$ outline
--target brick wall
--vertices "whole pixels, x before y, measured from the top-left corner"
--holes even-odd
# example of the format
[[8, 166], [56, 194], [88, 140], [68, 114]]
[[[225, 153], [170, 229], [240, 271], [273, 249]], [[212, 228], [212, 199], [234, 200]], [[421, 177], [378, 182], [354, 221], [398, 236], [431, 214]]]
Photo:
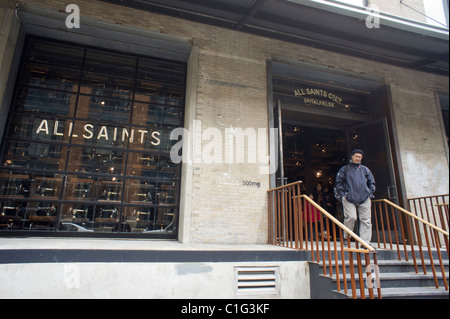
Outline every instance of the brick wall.
[[[78, 0], [82, 18], [98, 19], [109, 23], [148, 29], [163, 34], [190, 39], [197, 55], [197, 66], [190, 68], [198, 74], [188, 76], [197, 85], [190, 85], [187, 121], [200, 120], [203, 128], [216, 128], [223, 134], [226, 128], [232, 127], [249, 128], [268, 128], [266, 61], [275, 56], [352, 73], [356, 75], [367, 74], [392, 87], [394, 108], [394, 121], [396, 125], [408, 197], [448, 192], [448, 163], [439, 122], [439, 114], [435, 94], [439, 90], [448, 93], [448, 78], [404, 69], [340, 55], [321, 50], [218, 28], [95, 1]], [[184, 242], [225, 243], [265, 243], [267, 239], [267, 208], [266, 191], [269, 187], [269, 176], [259, 174], [260, 164], [217, 164], [191, 163], [190, 169], [184, 168], [184, 181], [189, 180], [182, 193], [190, 199], [183, 202], [180, 227]], [[62, 12], [70, 1], [45, 0], [23, 0], [24, 6], [39, 6]], [[223, 142], [206, 140], [202, 145], [225, 147]], [[260, 182], [260, 187], [243, 186], [242, 181]]]

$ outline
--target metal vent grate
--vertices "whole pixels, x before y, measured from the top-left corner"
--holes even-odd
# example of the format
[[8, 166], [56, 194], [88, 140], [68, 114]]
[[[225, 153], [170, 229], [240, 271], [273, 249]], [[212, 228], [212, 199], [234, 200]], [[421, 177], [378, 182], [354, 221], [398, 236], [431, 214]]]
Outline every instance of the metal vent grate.
[[275, 295], [279, 294], [279, 267], [235, 267], [236, 279], [236, 295]]

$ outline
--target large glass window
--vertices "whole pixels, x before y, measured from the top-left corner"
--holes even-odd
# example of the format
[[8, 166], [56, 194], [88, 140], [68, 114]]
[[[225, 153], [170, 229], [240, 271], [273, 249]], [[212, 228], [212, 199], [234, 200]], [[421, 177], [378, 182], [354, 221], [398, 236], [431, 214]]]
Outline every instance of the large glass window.
[[180, 166], [170, 161], [170, 149], [177, 141], [169, 140], [170, 132], [175, 128], [183, 126], [185, 78], [186, 65], [180, 63], [84, 47], [38, 38], [30, 38], [27, 42], [1, 151], [0, 180], [0, 231], [44, 230], [57, 232], [102, 233], [140, 234], [175, 238], [178, 214]]

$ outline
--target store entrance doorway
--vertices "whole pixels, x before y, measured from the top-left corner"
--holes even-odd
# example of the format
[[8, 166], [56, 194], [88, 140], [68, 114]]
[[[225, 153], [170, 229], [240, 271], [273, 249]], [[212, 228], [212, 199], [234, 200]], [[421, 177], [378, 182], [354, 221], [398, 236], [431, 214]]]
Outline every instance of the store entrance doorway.
[[277, 186], [283, 185], [302, 180], [301, 188], [302, 194], [311, 195], [316, 199], [316, 190], [320, 187], [328, 205], [327, 210], [334, 215], [339, 213], [340, 205], [335, 201], [333, 191], [337, 173], [341, 167], [349, 162], [351, 151], [356, 148], [364, 149], [365, 154], [363, 164], [370, 168], [374, 175], [377, 183], [376, 199], [388, 199], [398, 204], [398, 198], [388, 126], [387, 117], [381, 116], [375, 119], [371, 116], [363, 116], [355, 117], [350, 114], [346, 117], [338, 116], [339, 117], [328, 116], [324, 111], [317, 114], [310, 112], [305, 112], [305, 108], [278, 100], [276, 104], [278, 112], [275, 113], [279, 129], [280, 143], [279, 147], [280, 157], [280, 168], [277, 173]]
[[335, 178], [338, 171], [347, 161], [347, 148], [346, 135], [344, 130], [310, 126], [305, 123], [300, 123], [294, 124], [285, 122], [283, 125], [283, 147], [284, 183], [290, 183], [296, 181], [302, 181], [301, 188], [301, 192], [310, 196], [317, 201], [319, 200], [319, 191], [323, 194], [321, 203], [327, 211], [337, 217], [343, 217], [340, 207], [334, 197], [333, 191]]
[[278, 129], [277, 143], [278, 147], [278, 170], [271, 177], [271, 184], [275, 187], [301, 181], [301, 194], [314, 195], [319, 183], [330, 204], [325, 209], [343, 221], [342, 205], [335, 200], [333, 189], [337, 173], [342, 166], [350, 162], [352, 149], [359, 148], [366, 152], [362, 164], [370, 168], [376, 181], [375, 199], [387, 199], [403, 207], [406, 201], [401, 165], [392, 119], [392, 101], [389, 87], [382, 83], [312, 68], [294, 67], [293, 65], [276, 62], [271, 65], [272, 102], [270, 104], [273, 111], [269, 117], [269, 123]]
[[383, 85], [358, 81], [345, 77], [336, 77], [324, 81], [325, 74], [318, 74], [315, 79], [299, 80], [286, 76], [272, 76], [273, 92], [273, 125], [279, 129], [279, 168], [273, 181], [278, 186], [302, 180], [302, 194], [311, 194], [319, 183], [325, 188], [332, 190], [337, 172], [341, 167], [349, 162], [351, 151], [356, 148], [364, 149], [365, 155], [362, 163], [371, 169], [377, 182], [376, 198], [388, 199], [398, 204], [402, 197], [401, 188], [397, 184], [399, 178], [398, 167], [393, 164], [399, 162], [395, 152], [395, 141], [392, 136], [393, 130], [389, 126], [390, 112], [390, 91]]
[[377, 186], [376, 197], [388, 199], [397, 203], [398, 198], [397, 192], [386, 118], [382, 118], [369, 122], [342, 128], [325, 127], [314, 123], [307, 123], [287, 121], [283, 121], [281, 125], [281, 140], [280, 151], [282, 155], [281, 165], [277, 179], [279, 186], [301, 180], [303, 194], [311, 194], [319, 183], [324, 188], [333, 189], [336, 175], [339, 169], [349, 162], [351, 151], [356, 148], [363, 149], [365, 153], [363, 164], [369, 167], [376, 178]]
[[286, 184], [301, 180], [301, 193], [311, 196], [316, 201], [320, 200], [319, 204], [338, 219], [343, 219], [341, 208], [334, 197], [333, 191], [337, 173], [341, 167], [349, 162], [351, 151], [356, 148], [364, 149], [365, 154], [363, 164], [370, 168], [374, 175], [377, 183], [376, 199], [386, 198], [398, 204], [398, 199], [393, 171], [389, 140], [387, 133], [386, 119], [382, 118], [371, 122], [344, 128], [327, 128], [299, 122], [295, 124], [287, 122], [282, 122], [282, 133], [283, 169], [279, 171], [285, 175], [279, 178], [280, 183]]
[[[305, 123], [299, 123], [293, 124], [285, 121], [282, 125], [283, 170], [284, 176], [279, 180], [286, 184], [301, 180], [301, 193], [309, 196], [327, 211], [343, 223], [344, 217], [341, 204], [336, 200], [333, 192], [337, 173], [341, 167], [349, 162], [351, 151], [356, 148], [363, 149], [365, 154], [363, 165], [369, 167], [375, 177], [376, 185], [375, 199], [387, 199], [398, 204], [397, 189], [395, 185], [394, 169], [392, 165], [390, 146], [387, 127], [387, 122], [384, 117], [374, 121], [340, 129], [336, 128], [327, 128]], [[354, 229], [358, 233], [358, 226]]]

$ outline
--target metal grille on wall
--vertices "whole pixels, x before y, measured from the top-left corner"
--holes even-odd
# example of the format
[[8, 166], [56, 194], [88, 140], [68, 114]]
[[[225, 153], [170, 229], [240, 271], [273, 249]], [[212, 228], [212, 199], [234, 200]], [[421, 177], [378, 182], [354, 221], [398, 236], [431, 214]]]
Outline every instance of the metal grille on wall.
[[170, 140], [170, 133], [174, 128], [183, 127], [186, 68], [185, 64], [85, 47], [38, 38], [29, 38], [26, 45], [1, 151], [0, 182], [0, 229], [4, 231], [33, 230], [58, 232], [76, 231], [85, 235], [96, 233], [142, 234], [175, 238], [178, 213], [180, 166], [170, 160], [170, 150], [177, 141]]

